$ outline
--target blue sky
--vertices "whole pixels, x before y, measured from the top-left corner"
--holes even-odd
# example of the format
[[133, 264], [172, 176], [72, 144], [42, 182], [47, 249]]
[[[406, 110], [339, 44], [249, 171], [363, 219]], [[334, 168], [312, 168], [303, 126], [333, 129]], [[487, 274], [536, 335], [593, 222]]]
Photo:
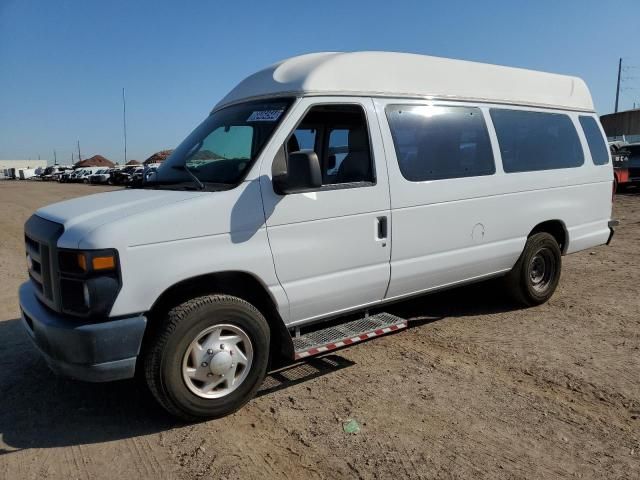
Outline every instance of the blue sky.
[[[640, 14], [640, 1], [554, 0], [518, 1], [327, 1], [195, 1], [0, 0], [0, 159], [52, 158], [56, 148], [59, 161], [68, 163], [79, 139], [83, 157], [99, 153], [117, 162], [123, 159], [121, 88], [127, 88], [128, 158], [143, 160], [157, 150], [174, 147], [228, 90], [249, 73], [285, 57], [316, 51], [386, 50], [412, 52], [529, 68], [581, 76], [591, 89], [599, 114], [613, 111], [618, 56], [630, 65], [640, 66], [639, 41], [632, 39]], [[640, 68], [628, 69], [620, 109], [631, 108], [634, 99], [640, 105]]]

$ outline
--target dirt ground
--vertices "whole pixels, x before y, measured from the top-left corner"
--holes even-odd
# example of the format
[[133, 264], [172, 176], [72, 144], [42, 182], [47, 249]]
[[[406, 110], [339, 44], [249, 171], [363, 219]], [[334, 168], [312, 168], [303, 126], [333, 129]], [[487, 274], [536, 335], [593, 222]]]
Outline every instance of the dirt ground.
[[[59, 200], [97, 192], [102, 187], [0, 181], [0, 475], [0, 479], [195, 478], [383, 478], [545, 478], [640, 479], [640, 192], [616, 196], [615, 215], [622, 222], [611, 245], [565, 257], [559, 289], [547, 305], [520, 310], [505, 300], [497, 282], [474, 285], [397, 304], [389, 311], [418, 320], [406, 331], [361, 344], [300, 365], [288, 367], [268, 377], [258, 397], [237, 413], [221, 420], [185, 425], [172, 420], [155, 404], [144, 388], [134, 381], [89, 385], [52, 375], [20, 329], [16, 290], [26, 276], [22, 231], [24, 222], [37, 207]], [[359, 433], [345, 434], [342, 423], [353, 418], [361, 424]]]

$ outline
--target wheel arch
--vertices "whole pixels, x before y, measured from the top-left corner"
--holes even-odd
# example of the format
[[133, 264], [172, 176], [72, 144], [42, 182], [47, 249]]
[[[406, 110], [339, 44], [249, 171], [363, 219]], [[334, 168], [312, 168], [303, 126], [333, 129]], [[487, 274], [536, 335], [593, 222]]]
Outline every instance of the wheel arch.
[[528, 238], [537, 233], [545, 232], [548, 233], [554, 237], [560, 247], [561, 252], [564, 256], [567, 250], [569, 241], [569, 235], [565, 224], [562, 220], [554, 219], [538, 223], [530, 232], [527, 238]]
[[167, 288], [156, 300], [150, 310], [148, 315], [150, 320], [144, 337], [152, 337], [147, 333], [153, 331], [160, 323], [156, 319], [175, 306], [188, 300], [199, 296], [213, 294], [225, 294], [238, 297], [252, 304], [263, 314], [269, 325], [271, 332], [271, 354], [278, 352], [286, 356], [293, 356], [293, 344], [289, 332], [284, 323], [273, 298], [264, 284], [252, 274], [241, 271], [226, 271], [201, 275], [182, 280]]

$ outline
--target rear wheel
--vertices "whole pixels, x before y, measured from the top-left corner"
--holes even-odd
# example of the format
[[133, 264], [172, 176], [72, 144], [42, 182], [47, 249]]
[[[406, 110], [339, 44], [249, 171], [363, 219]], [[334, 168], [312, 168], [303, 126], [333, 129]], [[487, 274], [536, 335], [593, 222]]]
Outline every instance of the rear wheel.
[[546, 302], [553, 294], [559, 282], [561, 271], [561, 253], [559, 245], [553, 236], [545, 232], [541, 232], [533, 235], [528, 239], [523, 252], [513, 268], [506, 277], [507, 286], [513, 298], [518, 302], [527, 306], [534, 306]]
[[242, 299], [226, 295], [209, 295], [190, 300], [170, 310], [162, 326], [152, 340], [144, 359], [145, 377], [150, 390], [158, 401], [169, 413], [188, 421], [221, 417], [236, 411], [252, 398], [262, 382], [266, 373], [269, 355], [270, 332], [267, 321], [257, 309]]

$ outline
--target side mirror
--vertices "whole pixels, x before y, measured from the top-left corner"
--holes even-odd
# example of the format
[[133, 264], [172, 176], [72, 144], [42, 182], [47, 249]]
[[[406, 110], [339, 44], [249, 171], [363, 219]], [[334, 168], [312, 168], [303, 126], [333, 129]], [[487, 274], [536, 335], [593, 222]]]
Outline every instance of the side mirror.
[[322, 186], [322, 178], [319, 160], [316, 153], [312, 150], [301, 150], [301, 151], [290, 153], [285, 161], [286, 165], [286, 170], [273, 175], [273, 183], [274, 189], [277, 193], [282, 195], [301, 192], [318, 188]]

